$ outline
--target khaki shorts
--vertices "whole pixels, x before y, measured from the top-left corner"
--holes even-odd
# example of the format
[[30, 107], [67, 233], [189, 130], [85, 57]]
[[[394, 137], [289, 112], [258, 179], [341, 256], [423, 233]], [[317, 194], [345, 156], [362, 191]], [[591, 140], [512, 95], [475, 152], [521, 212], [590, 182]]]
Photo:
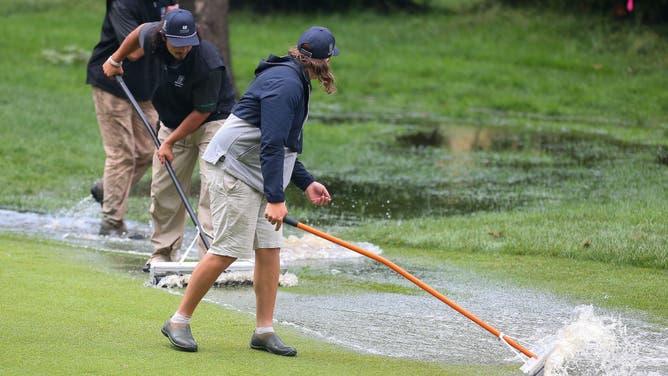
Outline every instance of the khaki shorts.
[[264, 216], [264, 212], [267, 202], [263, 193], [259, 192], [242, 181], [224, 171], [219, 164], [215, 165], [208, 162], [202, 161], [205, 173], [207, 177], [210, 197], [210, 207], [214, 234], [214, 238], [208, 253], [242, 259], [252, 259], [257, 248], [280, 248], [282, 243], [282, 228], [278, 231]]

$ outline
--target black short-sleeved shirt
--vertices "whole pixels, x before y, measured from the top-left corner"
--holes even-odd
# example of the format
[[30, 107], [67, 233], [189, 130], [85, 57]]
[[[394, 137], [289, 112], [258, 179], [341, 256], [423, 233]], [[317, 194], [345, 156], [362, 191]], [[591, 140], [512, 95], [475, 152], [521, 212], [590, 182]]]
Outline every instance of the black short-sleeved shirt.
[[[102, 66], [106, 59], [114, 53], [128, 34], [141, 24], [148, 22], [160, 21], [168, 6], [177, 4], [177, 0], [108, 0], [106, 14], [102, 25], [100, 40], [94, 48], [87, 67], [87, 83], [122, 98], [126, 97], [121, 87], [114, 81], [105, 76], [102, 70]], [[125, 82], [132, 93], [138, 100], [149, 100], [155, 87], [154, 76], [155, 78], [154, 67], [143, 57], [134, 62], [126, 61], [123, 64]]]
[[211, 113], [205, 122], [224, 119], [228, 116], [236, 98], [236, 92], [228, 76], [223, 59], [216, 47], [206, 41], [201, 41], [200, 45], [193, 47], [184, 60], [179, 61], [174, 59], [163, 44], [155, 45], [155, 34], [161, 24], [157, 22], [143, 25], [139, 36], [140, 44], [144, 50], [146, 58], [159, 62], [160, 68], [157, 77], [157, 87], [152, 98], [152, 102], [159, 114], [161, 121], [169, 128], [175, 128], [194, 110]]

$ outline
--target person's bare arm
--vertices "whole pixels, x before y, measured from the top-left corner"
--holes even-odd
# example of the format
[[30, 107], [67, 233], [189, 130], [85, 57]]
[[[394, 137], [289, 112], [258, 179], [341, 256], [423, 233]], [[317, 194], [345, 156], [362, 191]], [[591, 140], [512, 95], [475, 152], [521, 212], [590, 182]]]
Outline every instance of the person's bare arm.
[[170, 164], [173, 160], [173, 152], [172, 150], [174, 143], [186, 137], [190, 134], [197, 130], [208, 117], [211, 113], [193, 110], [170, 135], [162, 143], [156, 154], [161, 163], [164, 164], [166, 159]]
[[109, 58], [103, 65], [102, 68], [106, 76], [113, 79], [114, 76], [123, 74], [122, 61], [129, 57], [132, 53], [137, 53], [138, 49], [143, 56], [143, 49], [141, 49], [139, 41], [139, 35], [142, 25], [140, 25], [131, 32], [123, 41], [120, 46]]

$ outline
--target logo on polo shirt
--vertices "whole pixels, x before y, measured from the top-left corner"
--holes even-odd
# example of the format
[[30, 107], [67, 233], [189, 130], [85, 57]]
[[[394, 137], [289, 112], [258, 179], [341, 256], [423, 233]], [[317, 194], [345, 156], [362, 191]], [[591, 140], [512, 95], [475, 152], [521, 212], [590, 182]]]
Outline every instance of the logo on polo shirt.
[[178, 87], [182, 87], [184, 86], [185, 76], [181, 75], [180, 74], [174, 82], [174, 86]]

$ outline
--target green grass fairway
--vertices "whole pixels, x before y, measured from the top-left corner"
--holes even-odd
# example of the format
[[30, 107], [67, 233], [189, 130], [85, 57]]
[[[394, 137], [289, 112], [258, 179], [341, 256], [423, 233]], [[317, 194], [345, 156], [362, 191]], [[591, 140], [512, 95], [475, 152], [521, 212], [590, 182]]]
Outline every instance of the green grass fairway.
[[11, 375], [292, 375], [512, 375], [518, 372], [515, 367], [449, 366], [357, 354], [337, 346], [310, 339], [288, 328], [278, 327], [282, 337], [300, 351], [296, 358], [281, 357], [249, 349], [248, 343], [255, 321], [251, 316], [227, 310], [213, 304], [202, 303], [193, 322], [193, 331], [201, 350], [194, 354], [174, 350], [160, 332], [161, 325], [177, 306], [180, 298], [165, 291], [143, 286], [143, 280], [111, 271], [104, 263], [105, 255], [56, 243], [22, 238], [14, 235], [0, 234], [0, 275], [4, 281], [0, 295], [0, 319], [4, 324], [0, 346], [0, 375]]

